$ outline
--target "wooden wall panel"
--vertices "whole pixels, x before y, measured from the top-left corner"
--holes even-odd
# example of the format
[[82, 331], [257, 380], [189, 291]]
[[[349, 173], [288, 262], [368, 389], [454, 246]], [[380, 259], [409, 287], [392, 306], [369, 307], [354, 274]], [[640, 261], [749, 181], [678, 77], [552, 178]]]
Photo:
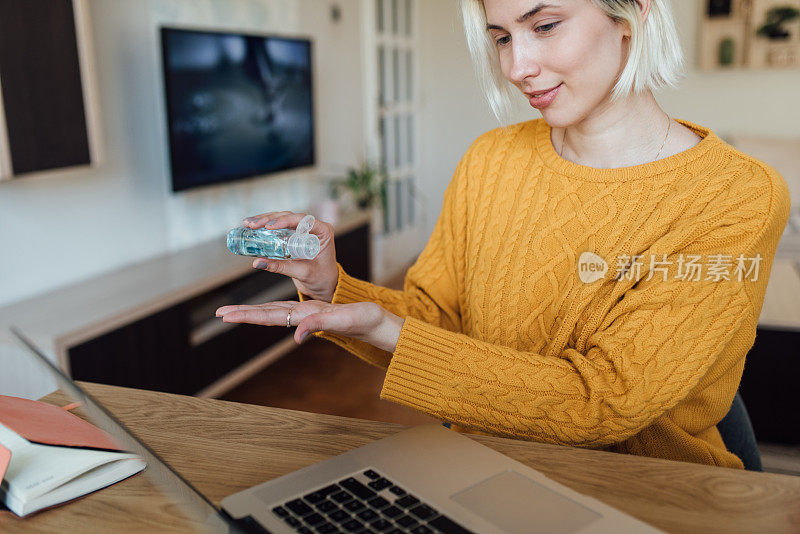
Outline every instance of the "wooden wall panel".
[[85, 165], [91, 162], [72, 0], [0, 0], [0, 80], [7, 126], [9, 151], [15, 175], [76, 165]]

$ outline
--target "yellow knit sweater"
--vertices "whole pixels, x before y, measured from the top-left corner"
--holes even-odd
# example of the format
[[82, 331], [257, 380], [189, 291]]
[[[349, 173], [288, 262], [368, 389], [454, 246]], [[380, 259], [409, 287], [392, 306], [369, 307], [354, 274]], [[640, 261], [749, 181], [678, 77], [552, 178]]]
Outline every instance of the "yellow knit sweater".
[[[654, 162], [625, 168], [599, 169], [578, 165], [558, 156], [550, 140], [550, 126], [541, 118], [479, 136], [461, 160], [445, 193], [443, 208], [429, 242], [407, 274], [402, 292], [350, 277], [341, 267], [332, 303], [374, 302], [405, 319], [394, 354], [353, 339], [323, 332], [318, 334], [371, 363], [388, 369], [380, 398], [404, 404], [453, 424], [459, 430], [716, 465], [742, 468], [742, 462], [725, 448], [716, 427], [731, 406], [756, 329], [774, 253], [789, 214], [788, 186], [773, 168], [732, 148], [709, 129], [680, 120], [704, 139], [693, 148]], [[606, 276], [592, 282], [581, 281], [578, 262], [587, 251], [607, 261]]]

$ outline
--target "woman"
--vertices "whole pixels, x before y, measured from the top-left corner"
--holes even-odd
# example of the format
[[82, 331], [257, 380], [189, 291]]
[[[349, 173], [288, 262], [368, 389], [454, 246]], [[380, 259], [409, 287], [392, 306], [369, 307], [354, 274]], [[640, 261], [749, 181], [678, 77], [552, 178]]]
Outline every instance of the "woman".
[[[666, 116], [653, 97], [652, 89], [676, 83], [682, 59], [667, 0], [461, 0], [469, 47], [492, 109], [502, 121], [510, 99], [521, 92], [544, 118], [486, 132], [473, 143], [459, 164], [445, 194], [443, 209], [428, 244], [407, 274], [403, 291], [386, 289], [349, 276], [335, 260], [331, 226], [318, 222], [313, 230], [322, 240], [322, 251], [315, 261], [256, 260], [253, 266], [293, 277], [301, 301], [222, 307], [218, 312], [225, 322], [297, 326], [296, 339], [300, 343], [310, 332], [335, 342], [366, 361], [388, 369], [380, 397], [416, 408], [468, 431], [738, 468], [743, 463], [725, 448], [716, 426], [731, 406], [755, 332], [775, 248], [788, 218], [789, 195], [784, 180], [770, 167], [733, 149], [707, 128]], [[249, 227], [293, 228], [304, 214], [278, 212], [248, 218]]]

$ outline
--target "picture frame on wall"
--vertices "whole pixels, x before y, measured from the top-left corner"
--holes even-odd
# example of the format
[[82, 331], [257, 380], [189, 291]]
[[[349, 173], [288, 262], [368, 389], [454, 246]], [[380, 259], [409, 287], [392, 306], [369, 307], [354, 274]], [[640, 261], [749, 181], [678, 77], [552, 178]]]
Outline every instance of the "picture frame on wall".
[[702, 0], [701, 8], [699, 67], [704, 70], [719, 70], [735, 68], [745, 69], [790, 68], [800, 68], [800, 0]]
[[11, 163], [11, 159], [6, 125], [4, 105], [2, 95], [2, 80], [0, 77], [0, 181], [8, 180], [12, 178], [13, 174]]
[[[101, 158], [101, 136], [97, 85], [87, 0], [27, 0], [23, 2], [0, 2], [0, 180], [8, 180], [63, 168], [97, 165]], [[47, 91], [31, 91], [31, 87], [51, 89]]]

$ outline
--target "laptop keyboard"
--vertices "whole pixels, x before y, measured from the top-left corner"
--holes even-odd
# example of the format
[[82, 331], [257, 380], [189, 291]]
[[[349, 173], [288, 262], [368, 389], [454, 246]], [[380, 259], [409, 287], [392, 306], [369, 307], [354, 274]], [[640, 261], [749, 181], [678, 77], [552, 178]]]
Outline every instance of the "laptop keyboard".
[[416, 534], [471, 534], [469, 531], [401, 487], [395, 484], [374, 470], [370, 469], [360, 474], [348, 477], [298, 498], [293, 499], [273, 508], [272, 513], [301, 534], [331, 534], [338, 533], [357, 534], [368, 533], [391, 534], [407, 533]]

